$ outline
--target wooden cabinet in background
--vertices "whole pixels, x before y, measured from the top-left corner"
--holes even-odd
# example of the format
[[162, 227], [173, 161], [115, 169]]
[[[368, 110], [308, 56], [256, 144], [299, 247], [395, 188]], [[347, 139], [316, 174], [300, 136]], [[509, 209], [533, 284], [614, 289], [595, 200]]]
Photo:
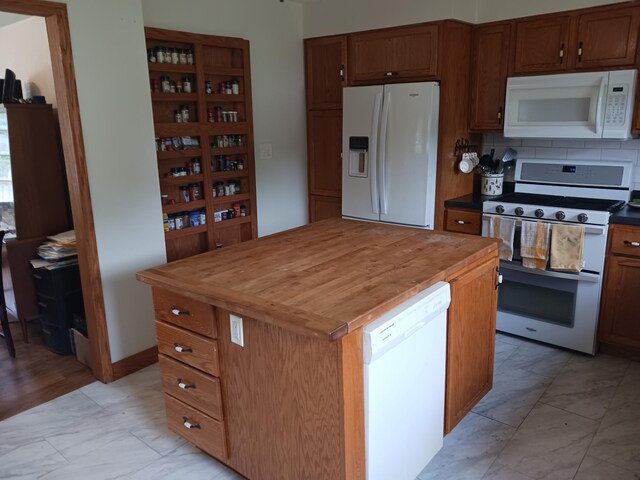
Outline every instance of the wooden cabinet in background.
[[452, 301], [448, 311], [447, 352], [447, 370], [445, 416], [445, 433], [450, 432], [485, 394], [492, 388], [493, 376], [497, 298], [497, 272], [499, 261], [497, 257], [476, 266], [450, 281]]
[[[205, 35], [150, 28], [145, 28], [147, 49], [163, 48], [180, 52], [192, 51], [194, 64], [180, 64], [148, 62], [151, 84], [165, 79], [174, 84], [175, 92], [152, 91], [151, 96], [156, 137], [159, 182], [161, 193], [166, 199], [162, 207], [164, 215], [182, 217], [183, 228], [164, 232], [168, 260], [172, 261], [252, 239], [257, 237], [256, 200], [249, 42], [245, 39]], [[215, 212], [234, 211], [234, 203], [244, 208], [245, 213], [215, 223]], [[200, 165], [184, 176], [172, 176], [172, 169]], [[189, 111], [189, 121], [178, 121], [177, 114], [185, 108]], [[203, 212], [206, 224], [194, 222], [197, 212]], [[224, 187], [234, 183], [238, 188], [234, 194], [227, 193]], [[186, 83], [192, 84], [189, 92], [184, 91]], [[223, 189], [214, 196], [212, 192], [218, 187]], [[233, 118], [222, 112], [236, 112]], [[199, 190], [199, 195], [193, 195], [193, 188]], [[210, 85], [211, 91], [207, 92], [206, 85]]]
[[345, 76], [347, 49], [347, 43], [346, 36], [332, 36], [305, 40], [305, 62], [307, 110], [332, 109], [342, 109], [342, 91], [345, 81]]
[[439, 24], [434, 24], [421, 25], [350, 34], [349, 37], [349, 83], [371, 83], [413, 79], [424, 79], [437, 76], [438, 70], [438, 44]]
[[305, 71], [307, 110], [307, 137], [309, 201], [309, 217], [311, 222], [341, 216], [342, 151], [342, 89], [346, 85], [345, 78], [347, 54], [347, 36], [332, 36], [305, 40]]
[[611, 6], [580, 10], [558, 14], [551, 14], [515, 21], [515, 40], [513, 70], [513, 74], [558, 73], [577, 70], [602, 70], [612, 68], [632, 67], [635, 65], [640, 23], [640, 9], [636, 6], [617, 5]]
[[310, 202], [309, 209], [310, 207], [310, 221], [313, 222], [331, 218], [337, 218], [341, 217], [341, 213], [342, 201], [341, 197], [311, 195], [309, 200]]
[[638, 29], [640, 25], [640, 9], [636, 6], [629, 8], [618, 8], [581, 14], [576, 17], [577, 27], [577, 36], [573, 46], [575, 50], [568, 53], [574, 57], [576, 69], [595, 69], [615, 67], [633, 66], [635, 62], [638, 39]]
[[510, 43], [511, 23], [502, 23], [474, 28], [472, 45], [473, 50], [470, 73], [470, 99], [469, 126], [472, 131], [497, 131], [503, 128], [504, 105], [505, 99], [506, 81], [508, 73], [508, 61], [510, 49]]
[[599, 323], [599, 341], [606, 346], [632, 353], [636, 358], [640, 358], [640, 317], [638, 313], [638, 287], [640, 283], [640, 227], [620, 225], [612, 225], [609, 230], [611, 235], [606, 263]]
[[571, 17], [567, 15], [555, 15], [531, 20], [520, 20], [515, 23], [515, 36], [513, 73], [518, 74], [553, 72], [560, 72], [567, 69], [567, 53], [569, 46]]
[[447, 208], [445, 212], [445, 230], [452, 232], [463, 233], [477, 235], [481, 235], [482, 227], [482, 212], [479, 210], [473, 210], [461, 209]]

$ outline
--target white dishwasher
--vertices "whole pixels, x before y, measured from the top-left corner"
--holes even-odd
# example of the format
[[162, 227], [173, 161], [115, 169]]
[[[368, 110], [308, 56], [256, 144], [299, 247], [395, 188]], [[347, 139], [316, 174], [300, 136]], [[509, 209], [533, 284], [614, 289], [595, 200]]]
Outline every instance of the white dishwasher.
[[414, 480], [443, 445], [446, 351], [446, 312], [450, 303], [450, 288], [448, 283], [439, 282], [381, 317], [364, 328], [364, 386], [366, 461], [366, 480]]

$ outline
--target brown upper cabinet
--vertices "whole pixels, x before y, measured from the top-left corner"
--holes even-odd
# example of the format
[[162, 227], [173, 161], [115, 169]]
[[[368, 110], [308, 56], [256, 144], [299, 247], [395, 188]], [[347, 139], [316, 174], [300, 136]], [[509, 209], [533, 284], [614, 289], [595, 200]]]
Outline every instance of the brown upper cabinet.
[[640, 19], [640, 8], [636, 6], [612, 6], [571, 12], [564, 14], [551, 14], [528, 19], [516, 20], [512, 74], [559, 73], [569, 70], [594, 70], [612, 68], [631, 67], [635, 65]]
[[514, 74], [522, 74], [561, 71], [567, 69], [566, 53], [569, 46], [570, 16], [558, 16], [546, 17], [533, 20], [525, 20], [517, 21], [515, 25], [515, 41]]
[[332, 36], [305, 40], [305, 57], [307, 105], [307, 110], [342, 109], [342, 89], [345, 84], [345, 74], [347, 50], [347, 43], [346, 36]]
[[473, 28], [473, 52], [471, 61], [470, 80], [470, 110], [469, 114], [470, 130], [475, 131], [493, 131], [502, 129], [503, 122], [506, 82], [508, 71], [508, 61], [511, 27], [511, 23], [503, 23]]
[[349, 34], [349, 77], [350, 83], [364, 83], [410, 79], [414, 78], [423, 79], [436, 76], [438, 64], [437, 58], [439, 25], [433, 24], [406, 27], [401, 27], [377, 31]]

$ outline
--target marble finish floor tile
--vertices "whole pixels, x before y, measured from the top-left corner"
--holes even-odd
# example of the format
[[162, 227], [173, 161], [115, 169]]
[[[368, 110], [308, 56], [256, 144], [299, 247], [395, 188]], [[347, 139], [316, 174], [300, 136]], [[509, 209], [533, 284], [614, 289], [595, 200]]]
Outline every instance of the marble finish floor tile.
[[640, 479], [640, 475], [634, 474], [634, 473], [590, 456], [586, 456], [581, 465], [574, 479], [577, 480], [636, 480]]
[[185, 479], [196, 480], [212, 480], [220, 478], [221, 474], [229, 472], [226, 466], [189, 444], [185, 444], [169, 454], [136, 472], [130, 476], [131, 480], [181, 480]]
[[503, 362], [498, 369], [517, 369], [524, 370], [539, 375], [549, 377], [555, 377], [565, 366], [573, 354], [569, 352], [549, 346], [536, 343], [523, 342], [513, 354], [509, 357], [508, 362]]
[[519, 369], [501, 369], [495, 373], [494, 378], [493, 388], [471, 411], [514, 427], [519, 427], [551, 382], [553, 378], [541, 376]]
[[581, 462], [598, 427], [598, 422], [546, 405], [538, 404], [531, 412], [495, 462], [499, 465], [503, 465], [535, 479], [556, 480], [572, 479], [576, 473]]
[[23, 445], [8, 452], [0, 456], [0, 478], [5, 479], [29, 479], [38, 478], [42, 475], [52, 471], [69, 465], [68, 461], [54, 448], [47, 441], [39, 441]]
[[418, 477], [419, 480], [474, 480], [481, 479], [497, 456], [514, 433], [516, 429], [473, 413], [469, 413], [445, 438], [443, 447]]
[[482, 480], [533, 480], [532, 477], [527, 476], [498, 463], [494, 463], [486, 474], [482, 478]]
[[519, 345], [515, 345], [512, 343], [505, 342], [496, 338], [495, 346], [494, 361], [494, 368], [498, 367], [513, 354], [514, 351], [516, 351]]
[[526, 342], [527, 341], [517, 337], [509, 334], [498, 332], [496, 334], [496, 341], [498, 341], [510, 344], [515, 346], [519, 346]]
[[564, 368], [551, 384], [540, 400], [543, 403], [596, 420], [602, 419], [630, 363], [628, 360], [606, 355], [601, 355], [597, 357], [583, 356], [573, 356]]

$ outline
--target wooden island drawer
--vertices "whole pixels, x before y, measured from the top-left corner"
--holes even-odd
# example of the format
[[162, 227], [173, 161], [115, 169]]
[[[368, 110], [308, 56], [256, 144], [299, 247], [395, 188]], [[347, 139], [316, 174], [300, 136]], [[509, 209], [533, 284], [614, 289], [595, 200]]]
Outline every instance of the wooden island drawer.
[[217, 338], [217, 329], [213, 307], [205, 303], [185, 297], [167, 290], [157, 288], [153, 288], [153, 295], [154, 307], [156, 319], [173, 324], [208, 337]]
[[448, 208], [446, 211], [446, 220], [445, 228], [447, 231], [454, 232], [478, 235], [481, 235], [482, 225], [482, 216], [481, 211], [472, 210], [454, 209]]
[[165, 401], [167, 418], [167, 422], [169, 429], [186, 439], [207, 453], [219, 459], [223, 460], [227, 458], [227, 453], [224, 424], [166, 394], [165, 395]]
[[185, 363], [205, 372], [215, 376], [219, 376], [219, 367], [217, 341], [209, 339], [187, 331], [162, 322], [156, 322], [159, 353], [166, 355]]
[[195, 369], [163, 355], [159, 355], [159, 361], [164, 392], [169, 394], [187, 404], [207, 414], [216, 419], [221, 420], [222, 415], [220, 383], [219, 379], [202, 373]]
[[612, 228], [612, 234], [610, 246], [610, 253], [638, 257], [640, 257], [640, 227], [618, 225], [614, 225]]

